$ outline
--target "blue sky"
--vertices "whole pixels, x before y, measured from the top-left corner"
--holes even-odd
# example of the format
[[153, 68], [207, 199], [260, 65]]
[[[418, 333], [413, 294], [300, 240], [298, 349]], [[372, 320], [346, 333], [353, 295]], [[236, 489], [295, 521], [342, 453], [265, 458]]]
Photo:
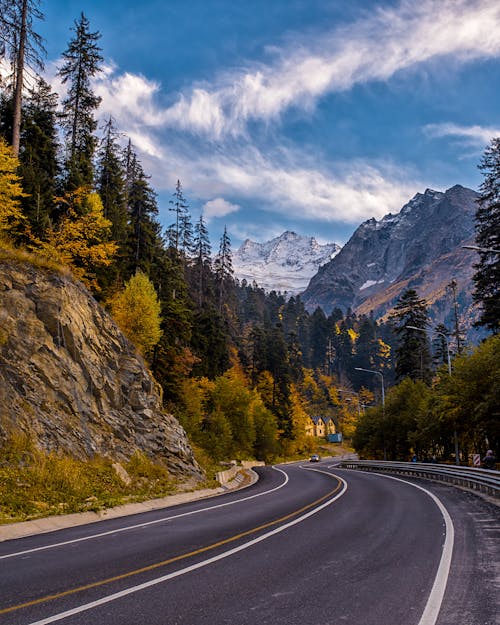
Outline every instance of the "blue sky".
[[113, 115], [120, 130], [131, 137], [159, 198], [160, 218], [164, 226], [171, 222], [167, 204], [179, 178], [195, 219], [203, 209], [214, 244], [227, 224], [234, 249], [246, 238], [264, 242], [288, 229], [326, 241], [345, 242], [362, 221], [396, 211], [417, 192], [429, 187], [442, 190], [459, 183], [476, 189], [482, 179], [476, 165], [491, 137], [500, 134], [500, 3], [496, 0], [405, 0], [401, 2], [368, 0], [105, 0], [41, 0], [46, 22], [35, 25], [47, 47], [47, 77], [53, 77], [61, 54], [72, 35], [70, 28], [82, 10], [89, 19], [92, 30], [98, 30], [106, 68], [93, 86], [102, 98], [100, 117]]

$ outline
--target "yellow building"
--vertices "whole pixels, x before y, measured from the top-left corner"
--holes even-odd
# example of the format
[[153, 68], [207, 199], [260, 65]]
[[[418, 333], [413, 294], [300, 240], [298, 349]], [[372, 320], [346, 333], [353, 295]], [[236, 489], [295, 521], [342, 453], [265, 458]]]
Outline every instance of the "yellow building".
[[310, 436], [321, 437], [326, 438], [330, 434], [336, 434], [336, 427], [332, 417], [328, 417], [315, 415], [317, 416], [310, 416], [306, 424], [306, 435]]

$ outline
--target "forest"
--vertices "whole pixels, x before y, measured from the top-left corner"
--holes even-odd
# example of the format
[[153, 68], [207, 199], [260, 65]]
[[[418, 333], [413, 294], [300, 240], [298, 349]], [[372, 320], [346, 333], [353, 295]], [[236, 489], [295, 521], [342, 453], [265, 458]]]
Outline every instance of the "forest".
[[[36, 0], [0, 1], [1, 58], [11, 71], [0, 82], [0, 244], [4, 249], [24, 250], [68, 267], [110, 313], [142, 355], [163, 390], [164, 407], [180, 420], [194, 444], [215, 460], [251, 457], [268, 461], [305, 455], [316, 449], [319, 442], [306, 434], [306, 423], [311, 415], [333, 416], [337, 428], [362, 456], [407, 459], [413, 454], [452, 461], [457, 440], [464, 463], [472, 451], [482, 452], [486, 445], [500, 451], [499, 269], [498, 234], [500, 230], [500, 139], [495, 139], [486, 151], [481, 166], [485, 175], [477, 216], [478, 243], [486, 249], [477, 268], [475, 297], [482, 310], [480, 322], [492, 335], [478, 347], [463, 345], [460, 328], [430, 328], [426, 302], [409, 287], [385, 322], [336, 309], [328, 316], [320, 309], [308, 313], [300, 298], [277, 292], [267, 293], [255, 283], [239, 282], [233, 275], [231, 241], [225, 228], [214, 251], [203, 214], [194, 220], [181, 179], [172, 190], [169, 205], [161, 207], [132, 141], [124, 136], [112, 118], [98, 122], [100, 98], [92, 91], [92, 79], [104, 68], [99, 36], [83, 13], [75, 20], [66, 49], [62, 51], [58, 76], [67, 91], [61, 99], [43, 78], [43, 46], [34, 26], [41, 13]], [[167, 228], [160, 223], [160, 210], [172, 218]]]

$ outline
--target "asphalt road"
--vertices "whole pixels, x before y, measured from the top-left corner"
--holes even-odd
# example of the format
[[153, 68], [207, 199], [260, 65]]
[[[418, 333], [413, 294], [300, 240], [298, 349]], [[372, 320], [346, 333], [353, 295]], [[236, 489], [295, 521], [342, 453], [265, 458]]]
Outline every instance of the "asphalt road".
[[498, 625], [500, 508], [464, 491], [423, 481], [407, 482], [373, 474], [338, 469], [325, 461], [321, 463], [258, 468], [260, 480], [252, 487], [222, 496], [162, 510], [0, 543], [0, 625], [42, 625], [59, 622], [69, 625], [279, 625]]

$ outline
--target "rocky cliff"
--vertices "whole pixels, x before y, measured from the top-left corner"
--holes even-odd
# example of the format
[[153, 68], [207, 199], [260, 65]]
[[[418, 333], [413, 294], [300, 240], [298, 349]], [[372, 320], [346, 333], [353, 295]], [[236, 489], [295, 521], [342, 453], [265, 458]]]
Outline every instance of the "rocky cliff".
[[310, 311], [320, 305], [328, 314], [335, 306], [345, 311], [351, 307], [355, 312], [369, 314], [372, 310], [377, 318], [384, 317], [407, 288], [414, 288], [430, 304], [430, 316], [434, 323], [444, 322], [451, 326], [453, 299], [447, 285], [454, 279], [457, 284], [457, 298], [463, 325], [470, 327], [476, 313], [472, 306], [472, 278], [476, 256], [460, 246], [474, 242], [474, 220], [477, 192], [457, 185], [444, 192], [430, 190], [417, 194], [396, 214], [389, 214], [379, 221], [371, 219], [361, 225], [334, 259], [320, 268], [301, 297]]
[[179, 478], [196, 479], [202, 477], [183, 429], [175, 419], [162, 411], [160, 391], [134, 347], [124, 336], [104, 309], [92, 298], [81, 284], [74, 282], [68, 277], [15, 260], [7, 254], [0, 254], [0, 441], [13, 431], [20, 430], [29, 434], [41, 449], [63, 451], [79, 458], [88, 458], [98, 454], [119, 460], [128, 458], [139, 449], [149, 456], [163, 459], [171, 472]]

